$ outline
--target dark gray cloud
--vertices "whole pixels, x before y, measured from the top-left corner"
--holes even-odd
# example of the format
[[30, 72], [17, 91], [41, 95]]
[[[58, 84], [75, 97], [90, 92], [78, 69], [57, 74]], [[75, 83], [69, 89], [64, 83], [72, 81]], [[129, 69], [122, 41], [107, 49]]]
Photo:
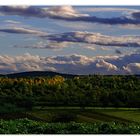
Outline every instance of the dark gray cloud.
[[110, 18], [102, 18], [94, 16], [93, 16], [86, 14], [82, 14], [75, 10], [73, 7], [69, 6], [56, 6], [47, 8], [43, 8], [34, 6], [1, 6], [0, 8], [0, 12], [4, 14], [11, 15], [17, 15], [31, 17], [36, 17], [43, 18], [47, 17], [49, 18], [63, 20], [76, 22], [77, 21], [88, 22], [97, 23], [106, 24], [115, 25], [119, 24], [123, 25], [128, 24], [132, 24], [136, 25], [140, 24], [139, 12], [132, 12], [132, 17], [136, 17], [134, 18], [133, 18], [125, 16]]
[[82, 17], [67, 18], [59, 17], [55, 17], [56, 19], [60, 19], [68, 21], [73, 21], [77, 22], [75, 21], [88, 22], [96, 23], [105, 24], [116, 25], [120, 24], [124, 25], [125, 24], [133, 24], [137, 25], [140, 24], [140, 19], [136, 19], [124, 17], [125, 16], [120, 17], [108, 18], [102, 18], [94, 16], [80, 16]]
[[122, 54], [122, 52], [120, 50], [116, 49], [115, 52], [117, 54]]
[[138, 36], [118, 36], [120, 37], [114, 36], [110, 36], [99, 34], [101, 33], [80, 32], [76, 31], [78, 32], [70, 32], [55, 34], [43, 36], [42, 37], [48, 40], [55, 41], [60, 43], [61, 42], [66, 42], [85, 43], [99, 45], [109, 46], [113, 46], [130, 47], [140, 47], [140, 37]]
[[76, 11], [70, 6], [55, 6], [47, 8], [43, 8], [35, 6], [0, 6], [0, 12], [4, 14], [11, 15], [16, 15], [32, 17], [46, 18], [44, 17], [53, 18], [57, 18], [55, 19], [60, 18], [60, 19], [63, 18], [67, 18], [65, 19], [69, 18], [81, 16], [88, 16], [84, 14], [81, 14]]
[[12, 28], [0, 29], [0, 32], [10, 33], [23, 34], [27, 34], [40, 35], [46, 35], [46, 33], [38, 30], [26, 28], [18, 27], [14, 27]]
[[27, 16], [40, 17], [44, 17], [43, 14], [44, 16], [42, 9], [40, 8], [28, 6], [0, 6], [0, 12], [4, 14], [11, 15], [16, 15]]
[[132, 15], [134, 18], [139, 19], [140, 19], [140, 12], [133, 12]]

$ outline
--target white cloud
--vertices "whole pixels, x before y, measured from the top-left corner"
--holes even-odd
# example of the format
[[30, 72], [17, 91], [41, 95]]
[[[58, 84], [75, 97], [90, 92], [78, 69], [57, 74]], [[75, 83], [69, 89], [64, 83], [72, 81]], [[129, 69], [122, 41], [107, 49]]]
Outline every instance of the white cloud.
[[73, 54], [74, 55], [59, 56], [45, 57], [41, 57], [37, 55], [32, 55], [28, 53], [20, 56], [11, 56], [3, 55], [5, 56], [0, 56], [0, 73], [20, 72], [27, 71], [36, 71], [40, 70], [45, 71], [49, 70], [58, 72], [62, 73], [81, 74], [93, 74], [97, 73], [104, 74], [140, 74], [140, 54], [135, 54], [116, 56], [104, 56], [89, 57], [81, 55]]
[[21, 24], [21, 22], [20, 21], [12, 20], [6, 20], [3, 22], [13, 24]]
[[3, 28], [0, 28], [0, 32], [10, 33], [23, 34], [31, 34], [39, 36], [44, 35], [46, 35], [48, 33], [37, 30], [28, 28], [18, 27], [14, 27], [12, 28], [5, 28], [7, 29]]
[[125, 71], [131, 74], [140, 74], [140, 63], [132, 63], [128, 64], [128, 65], [123, 67]]
[[96, 67], [99, 68], [104, 68], [108, 71], [112, 70], [113, 71], [117, 71], [118, 68], [114, 65], [105, 61], [105, 60], [102, 59], [97, 62], [99, 63], [96, 63]]
[[48, 17], [52, 17], [53, 18], [54, 17], [71, 18], [83, 16], [90, 16], [87, 14], [83, 14], [79, 13], [71, 6], [53, 6], [55, 7], [45, 8], [43, 9], [46, 14]]
[[95, 51], [96, 49], [96, 47], [92, 45], [83, 45], [85, 46], [81, 46], [84, 48]]
[[111, 48], [105, 47], [101, 46], [103, 47], [100, 47], [101, 50], [106, 51], [111, 50]]

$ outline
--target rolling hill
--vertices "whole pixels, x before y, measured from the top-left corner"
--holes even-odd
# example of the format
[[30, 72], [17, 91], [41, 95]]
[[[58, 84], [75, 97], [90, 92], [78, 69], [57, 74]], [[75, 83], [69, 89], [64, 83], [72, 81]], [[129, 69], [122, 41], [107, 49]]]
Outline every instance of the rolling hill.
[[18, 73], [6, 74], [4, 75], [0, 74], [0, 77], [5, 77], [5, 76], [9, 78], [14, 78], [29, 77], [37, 77], [48, 76], [52, 77], [56, 75], [62, 76], [66, 78], [72, 78], [77, 75], [67, 74], [60, 73], [48, 71], [31, 71], [29, 72], [24, 72]]

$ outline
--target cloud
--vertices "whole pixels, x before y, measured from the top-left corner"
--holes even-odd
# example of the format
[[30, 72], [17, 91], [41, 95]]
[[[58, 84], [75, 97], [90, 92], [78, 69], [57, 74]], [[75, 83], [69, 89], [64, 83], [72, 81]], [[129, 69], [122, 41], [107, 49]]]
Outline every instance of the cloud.
[[117, 71], [118, 68], [114, 65], [105, 61], [105, 60], [102, 59], [97, 62], [99, 63], [96, 63], [96, 67], [99, 68], [104, 68], [108, 71], [112, 70], [113, 71]]
[[102, 12], [100, 11], [105, 12], [109, 12], [114, 11], [112, 12], [116, 11], [117, 13], [117, 11], [128, 12], [126, 13], [131, 12], [136, 12], [140, 10], [130, 8], [128, 7], [125, 8], [121, 7], [94, 7], [88, 6], [90, 7], [80, 7], [80, 11], [85, 12]]
[[80, 74], [93, 74], [97, 73], [104, 74], [135, 74], [135, 70], [134, 68], [131, 72], [125, 71], [127, 70], [123, 68], [125, 67], [131, 63], [140, 63], [140, 54], [135, 54], [116, 56], [103, 56], [89, 57], [81, 55], [74, 54], [74, 55], [65, 56], [61, 56], [49, 57], [45, 58], [46, 62], [53, 67], [59, 72], [67, 73]]
[[115, 52], [117, 54], [122, 54], [122, 52], [120, 50], [116, 49]]
[[[39, 37], [43, 40], [33, 45], [29, 45], [24, 46], [20, 45], [16, 45], [13, 47], [23, 48], [42, 49], [52, 49], [56, 50], [65, 48], [71, 45], [72, 44], [78, 45], [83, 43], [84, 44], [83, 48], [94, 50], [97, 49], [94, 47], [97, 46], [102, 50], [106, 51], [112, 49], [108, 47], [110, 46], [111, 47], [131, 47], [135, 48], [140, 47], [140, 36], [112, 36], [104, 35], [99, 33], [76, 31], [74, 32], [69, 32], [54, 34], [41, 35], [37, 36]], [[24, 30], [17, 28], [19, 29], [9, 29], [11, 30], [4, 29], [4, 32], [24, 33], [26, 32], [27, 33], [34, 34], [34, 32], [36, 32], [41, 34], [45, 34], [43, 31], [43, 33], [39, 31], [39, 33], [35, 30]], [[120, 54], [119, 51], [116, 51], [116, 53]], [[95, 46], [92, 45], [93, 43]]]
[[29, 45], [28, 47], [28, 45], [24, 46], [20, 45], [14, 45], [14, 47], [19, 48], [25, 48], [40, 49], [47, 49], [56, 50], [60, 50], [66, 47], [70, 44], [72, 43], [65, 42], [61, 42], [59, 43], [54, 41], [50, 42], [51, 41], [45, 42], [41, 41], [33, 45]]
[[[36, 43], [37, 44], [22, 46], [24, 45], [14, 45], [14, 47], [23, 48], [42, 49], [51, 49], [56, 50], [65, 48], [73, 44], [78, 45], [83, 43], [85, 45], [81, 47], [92, 50], [96, 50], [95, 46], [98, 46], [98, 47], [101, 46], [100, 49], [105, 51], [110, 50], [112, 49], [107, 47], [109, 46], [113, 47], [131, 47], [135, 48], [140, 47], [140, 36], [112, 36], [104, 35], [99, 33], [87, 32], [78, 31], [72, 32], [67, 32], [55, 34], [50, 34], [34, 29], [25, 28], [21, 27], [12, 27], [14, 28], [10, 28], [0, 29], [0, 32], [10, 33], [23, 34], [30, 34], [38, 36], [41, 40], [40, 42]], [[117, 51], [115, 52], [119, 54], [119, 52]], [[92, 44], [96, 45], [94, 46]]]
[[95, 51], [97, 48], [95, 46], [89, 45], [85, 45], [81, 47], [83, 47], [83, 48]]
[[132, 14], [133, 18], [138, 19], [140, 19], [140, 11], [138, 12], [133, 12]]
[[1, 6], [0, 8], [0, 12], [7, 15], [13, 15], [28, 16], [36, 16], [40, 15], [41, 17], [40, 13], [41, 15], [41, 9], [36, 7], [24, 6]]
[[20, 21], [10, 20], [6, 20], [3, 22], [13, 24], [21, 24], [21, 22]]
[[22, 72], [25, 71], [36, 71], [40, 70], [45, 71], [49, 70], [56, 71], [62, 73], [81, 74], [93, 74], [97, 73], [104, 74], [140, 74], [140, 54], [135, 54], [116, 56], [104, 56], [88, 57], [83, 55], [79, 55], [75, 54], [71, 55], [59, 56], [43, 57], [36, 55], [32, 55], [28, 53], [20, 56], [10, 56], [6, 55], [2, 56], [0, 54], [0, 73]]
[[75, 18], [83, 16], [88, 16], [88, 14], [82, 14], [78, 12], [71, 6], [53, 6], [55, 7], [45, 8], [43, 9], [46, 13], [47, 16], [51, 18], [57, 18], [55, 19], [60, 18], [60, 19], [63, 18]]
[[125, 68], [125, 66], [123, 67], [126, 72], [134, 74], [140, 74], [140, 63], [132, 63], [128, 64]]
[[1, 6], [0, 8], [0, 12], [7, 15], [16, 15], [29, 17], [33, 17], [46, 18], [44, 17], [55, 19], [63, 20], [67, 21], [71, 21], [75, 22], [77, 21], [88, 22], [97, 23], [113, 25], [122, 24], [122, 25], [127, 24], [140, 24], [140, 20], [138, 14], [140, 12], [133, 12], [131, 13], [132, 17], [136, 17], [135, 18], [131, 18], [131, 15], [130, 17], [126, 16], [117, 17], [109, 18], [102, 18], [94, 16], [88, 14], [84, 14], [80, 13], [75, 9], [71, 6], [56, 6], [47, 8], [32, 6]]
[[10, 33], [23, 34], [27, 34], [40, 35], [38, 36], [42, 35], [46, 35], [46, 33], [38, 30], [26, 28], [20, 27], [14, 27], [12, 28], [0, 29], [0, 32]]
[[[36, 35], [42, 39], [44, 40], [35, 45], [27, 46], [20, 46], [22, 47], [27, 48], [31, 48], [50, 49], [60, 49], [66, 47], [67, 47], [68, 44], [77, 43], [83, 43], [99, 45], [108, 46], [128, 47], [140, 47], [140, 36], [112, 36], [104, 35], [99, 33], [87, 32], [78, 31], [72, 32], [67, 32], [55, 34], [49, 34], [45, 32], [39, 30], [27, 28], [21, 27], [14, 27], [12, 28], [8, 28], [0, 29], [0, 32], [10, 33], [23, 34], [31, 34]], [[108, 49], [104, 47], [100, 48], [103, 50], [107, 50]], [[89, 46], [87, 46], [88, 49], [93, 49]], [[47, 41], [47, 43], [45, 42], [43, 41]]]
[[68, 32], [64, 33], [54, 34], [43, 36], [41, 37], [46, 39], [49, 40], [59, 42], [63, 42], [84, 43], [99, 45], [109, 46], [113, 46], [130, 47], [140, 47], [140, 37], [138, 36], [111, 36], [103, 35], [99, 33], [85, 32], [75, 31], [77, 32]]
[[1, 6], [0, 8], [0, 12], [5, 14], [8, 15], [16, 15], [32, 17], [36, 17], [43, 18], [47, 17], [52, 18], [71, 18], [83, 16], [88, 16], [85, 14], [81, 14], [79, 13], [70, 6], [55, 6], [48, 8], [44, 8], [33, 6]]
[[120, 25], [119, 28], [127, 29], [132, 30], [139, 30], [140, 28], [140, 24], [134, 25], [136, 24], [127, 24], [123, 25]]
[[28, 54], [25, 54], [21, 56], [15, 56], [15, 57], [4, 55], [5, 56], [0, 56], [0, 73], [8, 73], [15, 72], [28, 71], [43, 70], [43, 69], [37, 64], [41, 62], [40, 59], [40, 57], [38, 56], [33, 56], [27, 53]]
[[111, 48], [105, 47], [100, 47], [100, 49], [104, 51], [108, 51], [112, 49]]

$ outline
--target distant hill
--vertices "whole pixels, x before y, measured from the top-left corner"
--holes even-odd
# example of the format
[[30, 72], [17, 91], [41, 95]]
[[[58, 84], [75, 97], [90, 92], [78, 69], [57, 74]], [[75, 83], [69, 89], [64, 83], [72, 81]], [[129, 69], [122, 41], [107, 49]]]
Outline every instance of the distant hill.
[[14, 73], [12, 74], [0, 75], [0, 77], [7, 76], [5, 77], [13, 78], [28, 77], [39, 77], [48, 76], [52, 77], [56, 75], [62, 76], [66, 78], [72, 78], [76, 76], [77, 75], [68, 74], [64, 74], [55, 72], [47, 71], [30, 71], [32, 72], [28, 72]]
[[0, 77], [3, 77], [5, 75], [0, 74]]
[[[23, 72], [17, 73], [7, 74], [3, 75], [5, 74], [0, 74], [0, 77], [4, 77], [15, 78], [30, 77], [45, 77], [43, 76], [47, 77], [46, 76], [52, 77], [57, 75], [62, 76], [66, 78], [72, 78], [76, 76], [88, 76], [86, 75], [78, 75], [68, 74], [60, 73], [49, 71], [31, 71], [29, 72]], [[124, 75], [129, 77], [132, 76], [137, 76], [135, 77], [140, 78], [140, 75]], [[106, 76], [115, 76], [113, 75], [103, 75]], [[120, 76], [125, 76], [123, 75], [117, 75]], [[92, 75], [94, 75], [93, 73]]]

